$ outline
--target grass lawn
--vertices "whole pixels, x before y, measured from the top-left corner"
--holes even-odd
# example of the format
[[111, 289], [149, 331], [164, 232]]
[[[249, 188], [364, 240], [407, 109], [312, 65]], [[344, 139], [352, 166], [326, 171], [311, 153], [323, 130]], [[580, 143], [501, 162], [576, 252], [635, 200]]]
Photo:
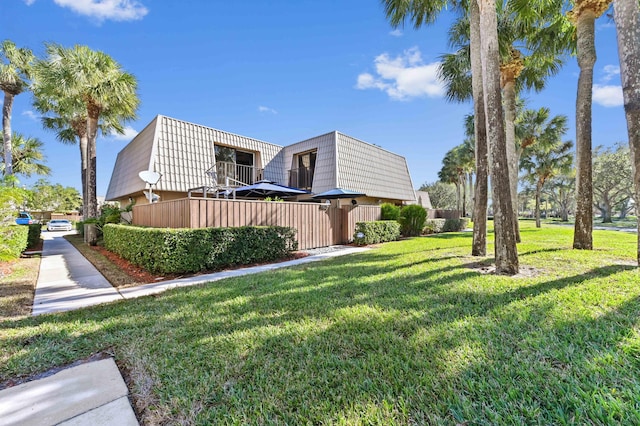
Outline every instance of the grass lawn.
[[220, 281], [206, 286], [174, 290], [160, 295], [66, 313], [0, 322], [0, 382], [36, 373], [102, 352], [111, 353], [127, 376], [137, 410], [144, 424], [459, 424], [640, 424], [640, 274], [635, 266], [636, 236], [613, 231], [594, 231], [594, 251], [570, 251], [573, 229], [561, 227], [534, 228], [532, 223], [522, 222], [521, 262], [527, 274], [513, 278], [480, 273], [477, 268], [492, 261], [470, 257], [471, 233], [444, 234], [385, 244], [369, 252], [283, 270]]
[[0, 264], [0, 268], [5, 267], [11, 272], [5, 276], [0, 277], [0, 321], [7, 319], [28, 316], [31, 312], [35, 287], [39, 271], [40, 259], [40, 255], [32, 257], [16, 259], [10, 262], [4, 264]]

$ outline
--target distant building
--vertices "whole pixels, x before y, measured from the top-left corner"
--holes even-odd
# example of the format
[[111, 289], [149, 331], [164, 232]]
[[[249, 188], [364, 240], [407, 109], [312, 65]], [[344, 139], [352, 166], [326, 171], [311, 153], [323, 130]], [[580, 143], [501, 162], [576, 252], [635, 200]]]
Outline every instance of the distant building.
[[377, 204], [382, 202], [416, 203], [416, 196], [405, 158], [399, 155], [335, 131], [283, 147], [278, 145], [167, 117], [159, 114], [118, 154], [106, 196], [107, 201], [119, 201], [123, 206], [134, 200], [139, 203], [147, 202], [144, 195], [147, 185], [138, 176], [139, 171], [150, 170], [158, 172], [163, 176], [153, 190], [162, 201], [186, 197], [190, 189], [208, 187], [222, 188], [249, 185], [261, 180], [267, 180], [283, 185], [308, 190], [311, 194], [298, 197], [298, 201], [310, 200], [310, 196], [335, 188], [340, 188], [367, 194], [356, 201], [362, 204]]

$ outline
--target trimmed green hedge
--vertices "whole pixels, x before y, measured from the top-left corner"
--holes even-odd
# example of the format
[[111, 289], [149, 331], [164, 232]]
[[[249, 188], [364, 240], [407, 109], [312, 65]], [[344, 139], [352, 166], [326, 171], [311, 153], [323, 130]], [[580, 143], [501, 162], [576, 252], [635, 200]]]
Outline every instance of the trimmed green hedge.
[[40, 224], [30, 224], [32, 225], [28, 225], [28, 231], [27, 246], [28, 248], [32, 248], [36, 246], [40, 240], [41, 236], [42, 225]]
[[29, 228], [23, 225], [11, 225], [0, 227], [0, 261], [4, 261], [19, 258], [21, 254], [27, 247]]
[[360, 222], [356, 223], [356, 230], [354, 234], [354, 243], [358, 245], [366, 245], [398, 240], [400, 237], [400, 225], [397, 221], [391, 220], [384, 220], [382, 221]]
[[469, 223], [469, 218], [449, 219], [445, 219], [439, 218], [437, 219], [428, 219], [425, 224], [423, 232], [425, 234], [430, 234], [448, 232], [458, 232], [466, 229]]
[[157, 228], [145, 228], [126, 225], [106, 224], [103, 229], [103, 238], [105, 248], [152, 272], [167, 273], [181, 273], [220, 269], [229, 266], [276, 260], [284, 257], [298, 248], [294, 229], [286, 227], [258, 227], [179, 229]]

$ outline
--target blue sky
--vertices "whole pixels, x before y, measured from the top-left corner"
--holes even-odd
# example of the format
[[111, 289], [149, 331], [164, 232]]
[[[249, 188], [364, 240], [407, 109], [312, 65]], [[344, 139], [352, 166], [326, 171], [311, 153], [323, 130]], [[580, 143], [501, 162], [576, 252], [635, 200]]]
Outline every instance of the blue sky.
[[[463, 116], [471, 111], [471, 104], [447, 104], [435, 71], [439, 55], [450, 51], [445, 36], [451, 17], [446, 15], [435, 25], [417, 30], [410, 26], [394, 31], [387, 22], [379, 0], [244, 0], [240, 2], [193, 0], [177, 1], [145, 0], [2, 0], [0, 7], [0, 35], [43, 56], [45, 41], [70, 46], [79, 43], [107, 53], [138, 78], [141, 103], [137, 121], [129, 123], [126, 137], [98, 138], [98, 194], [105, 195], [117, 153], [156, 116], [160, 114], [283, 145], [335, 130], [406, 156], [415, 187], [436, 180], [445, 152], [463, 141]], [[611, 20], [605, 16], [596, 22], [598, 59], [594, 74], [593, 145], [608, 145], [627, 140], [620, 85], [615, 29]], [[44, 131], [32, 107], [29, 93], [16, 97], [13, 114], [13, 130], [43, 140], [48, 164], [53, 170], [50, 182], [80, 188], [79, 147], [60, 144], [52, 133]], [[568, 58], [562, 72], [551, 80], [543, 93], [525, 93], [531, 107], [548, 106], [553, 114], [566, 114], [571, 127], [565, 139], [575, 140], [575, 101], [578, 72], [575, 58]], [[38, 178], [21, 179], [28, 186]]]

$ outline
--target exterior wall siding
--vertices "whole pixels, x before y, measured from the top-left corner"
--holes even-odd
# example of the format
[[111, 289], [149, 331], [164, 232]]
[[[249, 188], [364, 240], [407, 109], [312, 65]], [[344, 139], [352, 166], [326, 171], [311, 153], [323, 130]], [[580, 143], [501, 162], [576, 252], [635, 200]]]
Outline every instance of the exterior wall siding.
[[124, 197], [125, 199], [131, 194], [140, 193], [145, 189], [146, 183], [139, 178], [138, 173], [144, 170], [148, 170], [150, 162], [154, 136], [156, 132], [158, 117], [157, 117], [146, 127], [126, 146], [118, 153], [106, 195], [106, 200], [113, 200]]

